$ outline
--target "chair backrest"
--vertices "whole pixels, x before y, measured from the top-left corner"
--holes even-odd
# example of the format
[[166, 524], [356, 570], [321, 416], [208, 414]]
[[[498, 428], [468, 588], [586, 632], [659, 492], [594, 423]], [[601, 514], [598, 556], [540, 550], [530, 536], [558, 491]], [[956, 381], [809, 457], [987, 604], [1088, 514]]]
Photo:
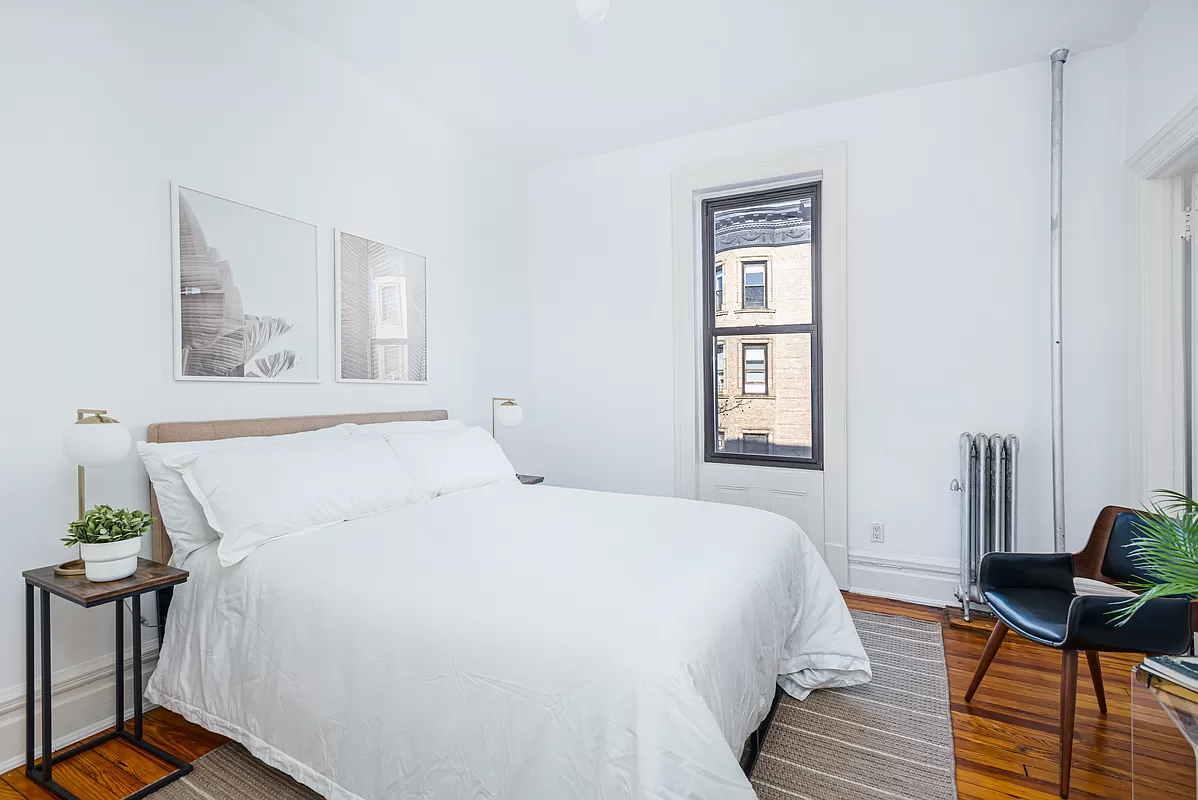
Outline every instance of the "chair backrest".
[[1132, 550], [1127, 546], [1142, 535], [1138, 521], [1142, 518], [1135, 511], [1124, 511], [1115, 515], [1103, 557], [1101, 569], [1102, 575], [1111, 581], [1120, 582], [1153, 582], [1152, 577], [1136, 565], [1132, 559]]

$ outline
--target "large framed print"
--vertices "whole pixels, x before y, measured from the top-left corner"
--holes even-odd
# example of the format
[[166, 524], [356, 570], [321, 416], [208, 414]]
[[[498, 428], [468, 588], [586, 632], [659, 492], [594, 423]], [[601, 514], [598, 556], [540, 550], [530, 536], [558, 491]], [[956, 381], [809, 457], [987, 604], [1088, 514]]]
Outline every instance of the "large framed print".
[[318, 382], [320, 378], [320, 345], [318, 255], [318, 229], [314, 225], [172, 183], [175, 375], [177, 380], [207, 380], [245, 382]]
[[427, 383], [427, 265], [424, 256], [342, 231], [335, 231], [336, 337], [337, 380], [345, 382]]

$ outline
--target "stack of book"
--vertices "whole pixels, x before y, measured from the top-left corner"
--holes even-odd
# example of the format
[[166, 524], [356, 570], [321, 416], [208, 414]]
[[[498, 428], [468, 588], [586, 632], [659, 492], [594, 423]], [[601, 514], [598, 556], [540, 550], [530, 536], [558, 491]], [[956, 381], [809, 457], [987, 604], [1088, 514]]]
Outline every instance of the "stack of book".
[[1163, 679], [1163, 681], [1153, 681], [1151, 685], [1194, 702], [1198, 702], [1198, 657], [1153, 656], [1145, 658], [1141, 668], [1151, 675]]

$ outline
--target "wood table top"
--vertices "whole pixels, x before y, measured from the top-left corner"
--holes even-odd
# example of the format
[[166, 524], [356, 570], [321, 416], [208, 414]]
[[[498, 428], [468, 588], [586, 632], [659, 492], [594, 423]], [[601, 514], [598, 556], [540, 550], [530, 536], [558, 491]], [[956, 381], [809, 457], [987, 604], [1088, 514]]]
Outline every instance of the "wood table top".
[[26, 571], [21, 574], [26, 582], [84, 607], [90, 607], [142, 593], [173, 586], [186, 581], [189, 575], [187, 571], [175, 568], [139, 557], [137, 571], [127, 578], [106, 582], [91, 582], [84, 576], [60, 576], [55, 574], [55, 565]]

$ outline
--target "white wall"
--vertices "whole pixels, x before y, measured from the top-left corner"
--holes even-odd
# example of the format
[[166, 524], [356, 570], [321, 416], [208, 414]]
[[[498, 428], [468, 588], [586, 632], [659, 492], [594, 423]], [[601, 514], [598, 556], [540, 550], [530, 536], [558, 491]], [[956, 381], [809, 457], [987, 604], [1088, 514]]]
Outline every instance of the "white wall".
[[[151, 421], [445, 407], [455, 416], [487, 426], [490, 395], [525, 395], [522, 175], [512, 164], [438, 120], [397, 100], [384, 87], [321, 53], [234, 0], [183, 3], [158, 0], [0, 0], [0, 93], [6, 109], [0, 133], [0, 235], [4, 243], [0, 322], [3, 339], [0, 499], [6, 518], [0, 537], [0, 703], [23, 679], [23, 597], [18, 571], [68, 558], [58, 540], [75, 511], [75, 472], [60, 450], [60, 437], [79, 406], [107, 408], [140, 438]], [[322, 225], [323, 384], [315, 385], [237, 385], [173, 381], [169, 180]], [[428, 386], [341, 385], [333, 382], [331, 225], [428, 255], [430, 289], [430, 382]], [[111, 649], [111, 608], [86, 612], [55, 601], [54, 666], [62, 669], [105, 654]], [[145, 476], [135, 453], [115, 467], [89, 472], [89, 502], [148, 507]], [[13, 755], [15, 730], [0, 715], [0, 762]], [[518, 429], [500, 435], [522, 468]]]
[[1154, 0], [1131, 37], [1126, 42], [1128, 67], [1127, 92], [1127, 154], [1134, 153], [1198, 95], [1198, 0]]
[[[540, 467], [559, 484], [669, 495], [673, 490], [673, 414], [671, 388], [671, 174], [698, 166], [795, 152], [832, 141], [847, 141], [849, 254], [849, 544], [856, 550], [942, 565], [958, 557], [958, 496], [947, 489], [958, 470], [957, 439], [962, 430], [1016, 432], [1023, 440], [1020, 488], [1021, 547], [1051, 550], [1049, 283], [1049, 64], [1045, 62], [990, 75], [856, 100], [533, 170], [529, 177], [530, 421]], [[1065, 297], [1068, 529], [1071, 545], [1082, 542], [1099, 507], [1128, 500], [1127, 423], [1121, 374], [1126, 360], [1122, 323], [1123, 260], [1124, 48], [1116, 46], [1070, 58], [1066, 74]], [[886, 522], [886, 544], [869, 544], [868, 522]]]

